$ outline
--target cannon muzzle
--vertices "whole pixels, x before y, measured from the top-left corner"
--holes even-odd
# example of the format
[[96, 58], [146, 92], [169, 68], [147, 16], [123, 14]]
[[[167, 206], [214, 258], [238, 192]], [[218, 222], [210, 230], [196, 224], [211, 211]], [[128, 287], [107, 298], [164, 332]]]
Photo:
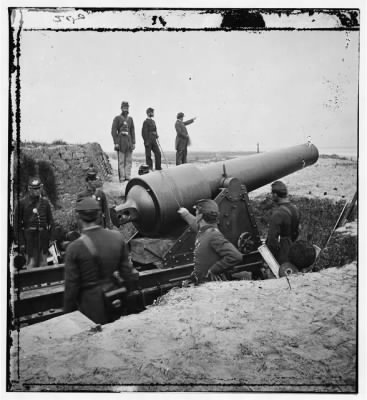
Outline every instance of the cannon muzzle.
[[132, 221], [141, 234], [154, 237], [171, 231], [173, 227], [180, 219], [177, 211], [179, 207], [185, 207], [191, 209], [199, 199], [208, 198], [214, 198], [225, 184], [226, 178], [235, 178], [246, 187], [249, 192], [315, 163], [318, 159], [318, 149], [312, 144], [308, 143], [283, 149], [241, 157], [200, 167], [194, 164], [186, 164], [147, 174], [131, 179], [126, 188], [126, 198], [125, 202], [116, 207], [116, 212], [122, 223]]

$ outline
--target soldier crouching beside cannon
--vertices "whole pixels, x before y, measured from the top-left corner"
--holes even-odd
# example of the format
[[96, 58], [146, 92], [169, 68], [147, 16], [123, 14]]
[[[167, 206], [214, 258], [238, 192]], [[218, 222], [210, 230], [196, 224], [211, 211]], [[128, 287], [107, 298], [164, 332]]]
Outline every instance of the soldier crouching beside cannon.
[[226, 272], [234, 266], [242, 261], [243, 256], [236, 247], [225, 238], [218, 228], [219, 207], [215, 201], [210, 199], [204, 199], [198, 201], [195, 206], [196, 216], [192, 215], [186, 208], [181, 207], [178, 211], [179, 215], [184, 219], [197, 234], [195, 243], [194, 254], [194, 269], [190, 277], [193, 282], [197, 284], [208, 281], [216, 281], [227, 280]]

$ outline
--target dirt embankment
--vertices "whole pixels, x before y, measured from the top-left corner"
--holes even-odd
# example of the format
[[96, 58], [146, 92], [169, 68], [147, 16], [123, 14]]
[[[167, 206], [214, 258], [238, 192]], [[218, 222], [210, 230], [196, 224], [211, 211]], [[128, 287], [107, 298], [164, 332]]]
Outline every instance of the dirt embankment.
[[[305, 391], [352, 392], [356, 390], [356, 262], [341, 268], [333, 268], [317, 273], [291, 276], [288, 283], [285, 278], [275, 280], [210, 283], [200, 286], [173, 290], [141, 314], [128, 316], [103, 327], [101, 332], [87, 330], [69, 337], [46, 337], [40, 330], [38, 336], [32, 326], [20, 331], [19, 382], [14, 382], [14, 390], [80, 390], [80, 384], [90, 385], [90, 390], [180, 390]], [[33, 334], [27, 337], [27, 330]]]

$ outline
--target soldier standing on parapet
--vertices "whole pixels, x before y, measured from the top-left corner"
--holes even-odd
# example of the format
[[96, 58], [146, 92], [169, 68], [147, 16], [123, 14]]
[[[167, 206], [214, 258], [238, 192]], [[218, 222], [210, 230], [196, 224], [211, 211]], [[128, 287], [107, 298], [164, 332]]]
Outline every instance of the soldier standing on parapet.
[[104, 228], [113, 229], [113, 225], [111, 221], [110, 214], [107, 197], [103, 190], [99, 188], [102, 184], [97, 174], [97, 170], [91, 165], [87, 171], [86, 180], [86, 188], [84, 191], [77, 193], [77, 202], [78, 202], [87, 197], [91, 197], [95, 199], [99, 203], [101, 210], [100, 220], [99, 222]]
[[111, 321], [111, 317], [103, 295], [104, 290], [111, 285], [116, 274], [125, 281], [128, 290], [139, 277], [138, 271], [135, 270], [130, 262], [128, 248], [120, 233], [102, 228], [97, 222], [99, 218], [100, 210], [99, 204], [92, 197], [87, 197], [76, 204], [76, 210], [80, 227], [82, 231], [82, 236], [71, 243], [67, 248], [65, 262], [65, 276], [64, 309], [65, 313], [72, 312], [78, 309], [91, 320], [100, 325]]
[[214, 281], [227, 280], [225, 273], [242, 261], [243, 256], [235, 246], [227, 240], [219, 230], [217, 225], [219, 214], [219, 209], [217, 204], [214, 200], [208, 199], [204, 199], [197, 202], [195, 207], [197, 216], [193, 216], [186, 208], [181, 207], [178, 211], [179, 215], [184, 219], [197, 234], [194, 252], [194, 270], [191, 275], [191, 279], [195, 284], [210, 281]]
[[123, 101], [121, 105], [121, 114], [115, 117], [113, 121], [111, 133], [114, 141], [114, 148], [117, 153], [118, 161], [119, 181], [122, 182], [130, 180], [132, 164], [132, 153], [135, 148], [135, 132], [133, 120], [129, 115], [129, 102]]
[[15, 210], [14, 219], [15, 241], [20, 247], [25, 249], [27, 257], [27, 266], [30, 268], [38, 267], [41, 265], [47, 265], [47, 255], [54, 225], [50, 203], [45, 197], [41, 196], [42, 185], [39, 178], [31, 178], [28, 187], [28, 195], [21, 199]]
[[269, 229], [266, 243], [273, 255], [280, 265], [283, 263], [288, 261], [288, 254], [292, 243], [297, 239], [299, 232], [299, 226], [300, 214], [298, 208], [290, 202], [286, 185], [280, 181], [276, 181], [271, 186], [272, 199], [276, 207], [270, 219]]
[[187, 148], [190, 144], [190, 140], [186, 126], [192, 123], [196, 120], [196, 117], [186, 121], [183, 121], [184, 113], [180, 112], [177, 115], [177, 120], [175, 124], [176, 133], [177, 133], [175, 142], [176, 156], [176, 165], [187, 163]]
[[144, 122], [142, 128], [142, 136], [144, 141], [145, 151], [146, 163], [149, 167], [150, 170], [153, 170], [153, 164], [151, 154], [153, 150], [155, 161], [155, 170], [161, 170], [161, 153], [157, 142], [158, 136], [157, 131], [156, 124], [153, 118], [154, 116], [154, 109], [149, 107], [146, 111], [148, 118]]

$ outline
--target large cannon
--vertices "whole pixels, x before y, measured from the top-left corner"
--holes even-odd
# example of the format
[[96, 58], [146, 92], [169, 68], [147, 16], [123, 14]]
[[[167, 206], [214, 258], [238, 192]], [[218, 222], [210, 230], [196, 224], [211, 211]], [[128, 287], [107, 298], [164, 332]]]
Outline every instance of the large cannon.
[[[135, 245], [140, 239], [143, 243], [142, 247], [161, 258], [161, 267], [178, 266], [192, 261], [195, 235], [181, 220], [177, 212], [179, 207], [185, 207], [190, 210], [199, 199], [210, 198], [217, 200], [220, 211], [219, 229], [235, 246], [242, 238], [242, 251], [246, 254], [256, 250], [261, 243], [256, 223], [248, 198], [248, 193], [258, 188], [315, 163], [318, 158], [318, 149], [313, 145], [308, 143], [279, 150], [246, 156], [202, 166], [187, 164], [150, 173], [133, 179], [127, 184], [125, 201], [114, 210], [121, 223], [133, 222], [139, 234], [130, 242]], [[162, 244], [167, 236], [171, 242], [162, 249]], [[158, 239], [155, 245], [151, 241], [141, 239], [146, 237]]]
[[[139, 273], [139, 280], [136, 287], [127, 296], [124, 287], [111, 295], [122, 296], [125, 302], [124, 313], [137, 312], [173, 287], [180, 285], [183, 280], [188, 278], [193, 268], [193, 253], [196, 233], [180, 219], [177, 211], [179, 207], [187, 207], [190, 211], [197, 200], [204, 198], [213, 198], [218, 204], [220, 212], [219, 228], [227, 239], [237, 246], [243, 254], [243, 262], [232, 270], [232, 279], [240, 278], [263, 279], [264, 263], [258, 248], [262, 244], [247, 193], [316, 162], [318, 158], [318, 149], [310, 143], [279, 150], [237, 158], [200, 167], [194, 164], [188, 164], [146, 174], [131, 180], [127, 185], [125, 201], [115, 209], [117, 220], [121, 223], [133, 222], [137, 232], [129, 242], [132, 250], [132, 260]], [[15, 316], [22, 322], [31, 323], [62, 314], [63, 284], [63, 265], [55, 267], [40, 268], [27, 271], [19, 271], [14, 275], [15, 286], [20, 289], [15, 304]]]
[[129, 182], [126, 188], [126, 201], [117, 207], [116, 211], [122, 223], [132, 221], [140, 233], [147, 236], [158, 236], [172, 230], [172, 226], [180, 220], [177, 211], [179, 206], [191, 209], [195, 202], [204, 198], [214, 198], [220, 193], [220, 189], [230, 184], [229, 178], [234, 186], [244, 185], [249, 192], [310, 165], [314, 164], [318, 158], [318, 150], [313, 144], [303, 144], [285, 149], [241, 157], [201, 167], [194, 164], [186, 164], [134, 178]]

